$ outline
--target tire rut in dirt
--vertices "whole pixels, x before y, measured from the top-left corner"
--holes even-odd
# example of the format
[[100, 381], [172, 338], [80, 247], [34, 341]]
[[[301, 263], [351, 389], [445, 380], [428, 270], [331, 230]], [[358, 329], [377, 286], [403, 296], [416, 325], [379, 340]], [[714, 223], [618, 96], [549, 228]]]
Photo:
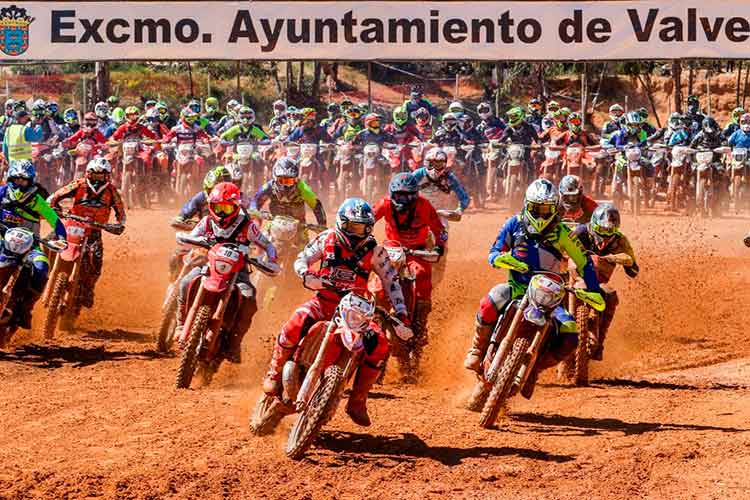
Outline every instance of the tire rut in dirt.
[[504, 362], [500, 372], [492, 385], [492, 389], [483, 408], [480, 418], [480, 426], [487, 429], [492, 427], [495, 422], [509, 395], [512, 385], [513, 380], [518, 372], [519, 366], [523, 359], [529, 347], [529, 341], [525, 338], [517, 338], [514, 342], [510, 354]]
[[327, 368], [318, 387], [313, 395], [307, 408], [300, 415], [290, 431], [288, 440], [285, 450], [286, 455], [293, 460], [301, 459], [318, 434], [321, 428], [326, 421], [326, 417], [331, 410], [331, 406], [337, 403], [336, 392], [343, 376], [343, 371], [337, 364]]
[[208, 305], [203, 305], [198, 310], [195, 317], [188, 342], [183, 351], [181, 361], [177, 373], [175, 387], [184, 389], [189, 388], [196, 370], [198, 352], [197, 352], [200, 341], [208, 327], [209, 322], [212, 314], [212, 308]]
[[44, 339], [49, 340], [53, 338], [58, 324], [60, 309], [60, 305], [68, 285], [68, 277], [67, 273], [62, 272], [57, 275], [50, 298], [47, 305], [47, 313], [43, 327], [43, 335]]

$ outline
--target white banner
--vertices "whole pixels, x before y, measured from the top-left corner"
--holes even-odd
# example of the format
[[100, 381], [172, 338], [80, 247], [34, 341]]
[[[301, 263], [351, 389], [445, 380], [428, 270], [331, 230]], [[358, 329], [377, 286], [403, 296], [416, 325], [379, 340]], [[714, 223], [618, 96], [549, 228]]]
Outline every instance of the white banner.
[[400, 60], [588, 60], [700, 58], [750, 58], [750, 0], [718, 0], [711, 2], [657, 1], [567, 2], [240, 2], [21, 2], [0, 4], [0, 61], [37, 60], [103, 60], [248, 59]]

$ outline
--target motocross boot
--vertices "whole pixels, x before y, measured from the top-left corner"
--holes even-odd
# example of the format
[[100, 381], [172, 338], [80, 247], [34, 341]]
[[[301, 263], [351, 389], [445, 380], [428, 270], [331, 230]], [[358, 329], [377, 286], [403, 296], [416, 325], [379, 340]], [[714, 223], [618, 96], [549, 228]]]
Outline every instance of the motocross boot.
[[282, 386], [282, 372], [284, 364], [289, 360], [296, 348], [285, 348], [276, 342], [274, 346], [268, 372], [263, 381], [263, 391], [270, 396], [277, 396], [281, 394]]
[[595, 349], [591, 354], [591, 359], [598, 361], [603, 360], [603, 348], [606, 335], [614, 318], [616, 308], [619, 303], [619, 300], [615, 291], [611, 292], [605, 292], [604, 296], [606, 305], [605, 310], [601, 313], [599, 325], [598, 342]]
[[493, 325], [483, 325], [480, 320], [475, 319], [475, 331], [472, 340], [472, 346], [467, 354], [464, 363], [465, 368], [479, 373], [481, 368], [481, 362], [488, 346], [493, 329]]
[[413, 321], [413, 327], [414, 337], [412, 340], [414, 343], [409, 359], [408, 373], [405, 373], [404, 382], [410, 384], [414, 384], [419, 376], [420, 370], [420, 363], [423, 349], [427, 345], [428, 339], [427, 323], [429, 314], [431, 310], [431, 301], [417, 301], [415, 305]]
[[354, 423], [361, 426], [366, 427], [371, 426], [371, 421], [368, 414], [366, 405], [369, 391], [378, 378], [380, 374], [381, 369], [371, 367], [363, 363], [359, 368], [357, 375], [348, 400], [346, 411]]
[[41, 296], [40, 292], [34, 290], [30, 290], [27, 296], [18, 302], [15, 322], [18, 327], [24, 329], [31, 329], [32, 312], [35, 304]]

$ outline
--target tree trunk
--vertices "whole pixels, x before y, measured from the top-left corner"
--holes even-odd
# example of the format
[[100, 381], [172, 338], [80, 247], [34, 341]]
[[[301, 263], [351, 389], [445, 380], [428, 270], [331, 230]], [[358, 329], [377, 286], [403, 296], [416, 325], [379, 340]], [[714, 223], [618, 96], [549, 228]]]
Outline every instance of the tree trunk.
[[96, 97], [97, 101], [105, 101], [110, 94], [110, 82], [109, 63], [105, 61], [95, 63], [96, 83]]
[[280, 97], [283, 95], [283, 91], [278, 71], [278, 64], [274, 62], [271, 62], [272, 67], [271, 71], [274, 82], [276, 88], [277, 96]]
[[316, 102], [319, 102], [320, 92], [321, 63], [316, 61], [314, 64], [314, 70], [312, 86], [311, 92], [313, 100]]
[[736, 93], [736, 107], [740, 107], [740, 90], [742, 73], [743, 63], [742, 61], [738, 61], [736, 65], [737, 70]]
[[190, 98], [192, 99], [194, 96], [194, 89], [191, 64], [188, 60], [187, 64], [187, 68], [189, 79]]
[[241, 99], [242, 95], [241, 90], [241, 84], [240, 80], [241, 72], [241, 62], [237, 60], [235, 69], [236, 73], [236, 94], [244, 104], [244, 99]]
[[662, 126], [653, 97], [652, 81], [650, 72], [646, 72], [644, 75], [638, 74], [637, 77], [640, 82], [643, 86], [646, 91], [647, 95], [651, 108], [656, 120], [658, 128], [661, 128]]
[[681, 83], [682, 73], [682, 62], [678, 59], [672, 60], [672, 74], [674, 91], [673, 96], [673, 106], [674, 112], [681, 113], [683, 100]]
[[290, 100], [292, 97], [294, 82], [294, 78], [292, 65], [291, 61], [287, 61], [286, 64], [286, 100]]
[[545, 103], [548, 96], [547, 88], [547, 84], [545, 75], [546, 69], [546, 63], [538, 63], [537, 73], [538, 95]]
[[298, 91], [300, 94], [304, 94], [304, 87], [305, 83], [304, 78], [304, 61], [300, 61], [299, 64], [298, 85], [297, 84]]
[[694, 63], [695, 62], [691, 61], [687, 64], [689, 65], [688, 84], [688, 96], [693, 95], [694, 70]]
[[580, 74], [581, 90], [581, 95], [580, 106], [583, 123], [585, 125], [588, 121], [589, 88], [589, 75], [590, 67], [588, 63], [584, 62], [582, 66]]
[[495, 116], [501, 116], [501, 93], [500, 88], [501, 90], [503, 84], [504, 70], [504, 63], [497, 61], [495, 63], [496, 82], [495, 93]]

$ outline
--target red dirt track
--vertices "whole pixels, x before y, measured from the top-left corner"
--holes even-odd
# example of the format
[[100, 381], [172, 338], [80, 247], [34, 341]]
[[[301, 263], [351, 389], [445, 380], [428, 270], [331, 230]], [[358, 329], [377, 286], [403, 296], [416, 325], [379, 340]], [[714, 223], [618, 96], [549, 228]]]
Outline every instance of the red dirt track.
[[[626, 217], [624, 231], [632, 237], [642, 274], [633, 282], [618, 270], [614, 282], [622, 302], [606, 347], [604, 363], [595, 364], [592, 387], [581, 389], [559, 386], [551, 373], [544, 376], [531, 401], [513, 399], [509, 413], [494, 431], [478, 428], [478, 414], [462, 409], [473, 379], [461, 366], [479, 298], [505, 275], [486, 266], [486, 252], [507, 214], [495, 210], [468, 214], [463, 222], [452, 225], [447, 277], [436, 291], [423, 383], [413, 388], [387, 382], [375, 388], [369, 406], [374, 425], [359, 429], [340, 411], [305, 460], [293, 463], [282, 454], [289, 420], [271, 438], [252, 438], [247, 426], [270, 351], [270, 340], [303, 293], [278, 298], [271, 311], [260, 311], [246, 340], [243, 366], [223, 366], [212, 387], [183, 391], [173, 390], [177, 357], [157, 355], [152, 340], [166, 283], [166, 262], [174, 242], [166, 211], [132, 212], [127, 232], [120, 238], [105, 236], [105, 267], [94, 310], [83, 313], [77, 333], [60, 335], [55, 342], [44, 344], [37, 329], [17, 335], [14, 346], [0, 353], [0, 499], [46, 498], [189, 499], [248, 498], [286, 499], [365, 498], [379, 499], [496, 498], [563, 499], [707, 499], [750, 498], [750, 349], [744, 312], [750, 303], [750, 252], [740, 241], [750, 225], [746, 219], [697, 220], [680, 217], [646, 216], [637, 221]], [[37, 308], [34, 325], [41, 326], [43, 311]]]

